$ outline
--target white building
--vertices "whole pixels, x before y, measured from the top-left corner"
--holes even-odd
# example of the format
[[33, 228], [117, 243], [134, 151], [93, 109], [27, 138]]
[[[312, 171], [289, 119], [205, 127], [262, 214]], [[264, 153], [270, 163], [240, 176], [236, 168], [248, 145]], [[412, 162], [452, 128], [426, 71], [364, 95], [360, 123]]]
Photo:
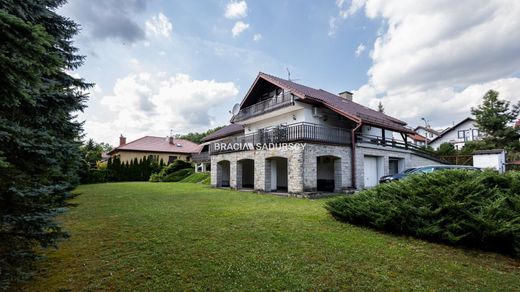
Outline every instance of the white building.
[[447, 142], [453, 144], [456, 149], [462, 149], [467, 141], [474, 141], [481, 140], [481, 135], [474, 119], [468, 117], [452, 127], [445, 131], [441, 133], [441, 135], [431, 141], [429, 144], [433, 149], [438, 149], [440, 145]]
[[431, 141], [441, 135], [441, 132], [433, 129], [429, 127], [419, 126], [414, 129], [414, 131], [419, 135], [428, 139], [428, 141]]
[[[377, 185], [381, 176], [398, 172], [410, 167], [432, 164], [440, 164], [439, 160], [411, 146], [409, 135], [415, 133], [404, 122], [356, 103], [352, 101], [352, 93], [346, 92], [336, 95], [321, 89], [315, 89], [260, 72], [240, 104], [236, 106], [231, 122], [233, 126], [229, 126], [205, 138], [211, 163], [211, 184], [215, 187], [229, 187], [237, 189], [251, 189], [267, 192], [284, 192], [294, 194], [321, 192], [340, 192], [347, 189], [359, 189]], [[401, 141], [394, 139], [395, 136], [401, 137]], [[298, 145], [290, 149], [289, 145]]]

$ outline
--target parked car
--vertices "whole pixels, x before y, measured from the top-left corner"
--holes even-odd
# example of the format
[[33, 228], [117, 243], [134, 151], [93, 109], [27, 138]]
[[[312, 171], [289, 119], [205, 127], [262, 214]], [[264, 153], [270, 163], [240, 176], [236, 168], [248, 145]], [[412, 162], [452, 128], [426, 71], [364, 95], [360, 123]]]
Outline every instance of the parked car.
[[383, 183], [398, 179], [399, 178], [406, 175], [406, 174], [411, 172], [415, 170], [417, 168], [413, 167], [415, 168], [410, 168], [404, 170], [404, 171], [395, 174], [382, 176], [379, 180], [379, 183]]
[[481, 171], [481, 169], [476, 167], [471, 166], [455, 165], [430, 165], [428, 166], [424, 166], [406, 170], [400, 173], [395, 174], [390, 176], [384, 176], [380, 178], [379, 183], [383, 183], [400, 180], [408, 176], [413, 174], [430, 173], [436, 171], [446, 170], [453, 169], [461, 169]]

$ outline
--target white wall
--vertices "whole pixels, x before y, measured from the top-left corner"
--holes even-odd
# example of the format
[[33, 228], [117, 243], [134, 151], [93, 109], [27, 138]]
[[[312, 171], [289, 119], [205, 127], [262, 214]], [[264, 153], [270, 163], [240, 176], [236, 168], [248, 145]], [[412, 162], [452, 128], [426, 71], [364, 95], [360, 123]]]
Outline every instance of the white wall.
[[245, 134], [251, 134], [263, 128], [273, 127], [285, 124], [286, 125], [303, 122], [332, 127], [345, 127], [345, 122], [338, 118], [339, 115], [325, 108], [318, 108], [323, 117], [316, 117], [313, 113], [313, 107], [312, 105], [299, 102], [296, 102], [296, 106], [293, 111], [285, 112], [286, 108], [282, 108], [279, 115], [257, 121], [249, 124], [245, 124]]
[[[429, 144], [432, 148], [437, 149], [442, 143], [448, 142], [454, 145], [456, 149], [460, 149], [464, 146], [466, 141], [469, 141], [478, 140], [478, 137], [473, 137], [473, 130], [478, 130], [476, 125], [473, 121], [469, 120], [452, 129], [447, 132], [441, 137]], [[458, 131], [465, 130], [469, 131], [470, 136], [466, 140], [458, 137]]]
[[483, 168], [491, 168], [496, 170], [500, 172], [501, 173], [505, 172], [505, 152], [501, 152], [503, 153], [493, 154], [477, 154], [473, 155], [473, 166]]

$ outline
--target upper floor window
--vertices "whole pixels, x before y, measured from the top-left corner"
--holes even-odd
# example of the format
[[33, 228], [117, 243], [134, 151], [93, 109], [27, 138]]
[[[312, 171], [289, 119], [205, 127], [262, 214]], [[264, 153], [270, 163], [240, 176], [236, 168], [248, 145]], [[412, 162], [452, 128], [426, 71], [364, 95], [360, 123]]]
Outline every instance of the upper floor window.
[[470, 132], [470, 130], [462, 130], [458, 131], [458, 138], [460, 139], [464, 139], [462, 140], [467, 141], [471, 139]]
[[465, 131], [464, 130], [460, 130], [459, 132], [458, 130], [458, 138], [460, 139], [464, 139], [465, 135]]
[[473, 139], [476, 139], [480, 137], [480, 133], [478, 129], [473, 129], [472, 132]]

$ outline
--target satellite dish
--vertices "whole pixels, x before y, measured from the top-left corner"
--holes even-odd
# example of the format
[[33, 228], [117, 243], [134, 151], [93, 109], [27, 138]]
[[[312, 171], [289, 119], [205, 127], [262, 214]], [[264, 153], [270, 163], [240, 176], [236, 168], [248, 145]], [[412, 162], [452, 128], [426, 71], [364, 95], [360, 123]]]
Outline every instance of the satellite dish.
[[240, 110], [240, 106], [239, 104], [235, 104], [233, 107], [232, 112], [233, 116], [237, 115], [238, 114]]

